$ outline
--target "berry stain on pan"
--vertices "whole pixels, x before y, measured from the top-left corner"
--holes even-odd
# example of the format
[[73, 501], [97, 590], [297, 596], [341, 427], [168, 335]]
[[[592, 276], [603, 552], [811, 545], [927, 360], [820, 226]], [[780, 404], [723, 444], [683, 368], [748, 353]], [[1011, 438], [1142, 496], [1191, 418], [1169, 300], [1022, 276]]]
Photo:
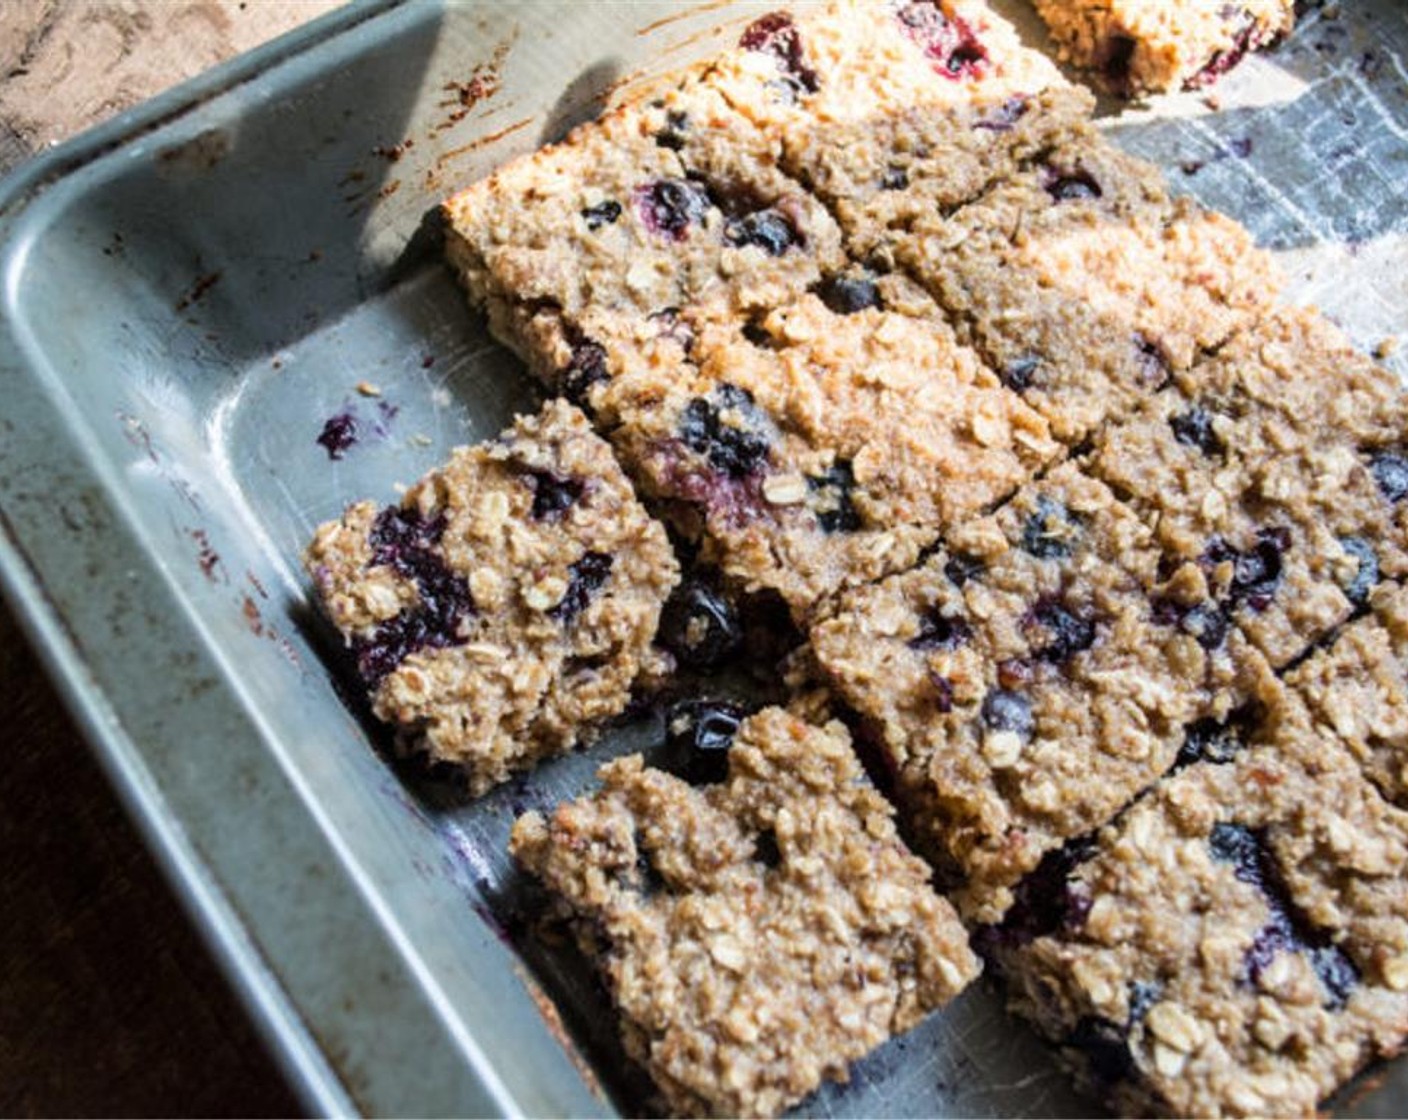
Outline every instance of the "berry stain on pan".
[[324, 448], [330, 460], [337, 461], [342, 460], [350, 449], [365, 438], [386, 439], [390, 434], [390, 426], [400, 411], [399, 406], [385, 400], [377, 400], [375, 416], [365, 421], [354, 404], [346, 404], [342, 410], [325, 420], [321, 431], [314, 442]]

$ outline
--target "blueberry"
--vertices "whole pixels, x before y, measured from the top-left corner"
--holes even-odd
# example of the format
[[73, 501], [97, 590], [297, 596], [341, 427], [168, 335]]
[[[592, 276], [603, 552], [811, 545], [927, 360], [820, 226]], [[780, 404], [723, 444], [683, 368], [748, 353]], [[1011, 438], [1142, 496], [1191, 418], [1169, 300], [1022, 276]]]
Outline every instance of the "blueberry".
[[1171, 417], [1169, 423], [1176, 439], [1179, 443], [1196, 448], [1209, 457], [1222, 455], [1225, 450], [1221, 440], [1214, 430], [1212, 415], [1201, 407], [1195, 406], [1189, 410]]
[[807, 480], [810, 497], [810, 504], [816, 511], [818, 522], [822, 530], [827, 533], [856, 531], [862, 527], [861, 519], [853, 504], [852, 495], [855, 488], [855, 481], [851, 462], [838, 460], [820, 476], [809, 476]]
[[357, 443], [357, 424], [355, 416], [348, 410], [329, 418], [315, 442], [323, 447], [331, 460], [341, 460], [346, 451]]
[[750, 245], [760, 247], [770, 256], [781, 256], [790, 248], [802, 242], [799, 232], [787, 217], [773, 207], [750, 213], [739, 219], [731, 219], [725, 229], [725, 239], [732, 245], [741, 247]]
[[569, 567], [569, 580], [567, 589], [561, 601], [547, 612], [549, 616], [565, 625], [570, 624], [587, 606], [596, 592], [608, 581], [613, 565], [612, 557], [602, 553], [589, 551]]
[[1019, 94], [1009, 98], [1000, 105], [987, 110], [972, 126], [975, 130], [998, 132], [1009, 132], [1029, 109], [1029, 100], [1025, 95]]
[[633, 197], [642, 222], [651, 232], [665, 235], [675, 241], [683, 240], [690, 226], [702, 224], [710, 206], [707, 194], [700, 185], [685, 179], [665, 178], [636, 188]]
[[1017, 884], [1013, 892], [1013, 903], [999, 926], [985, 927], [976, 939], [981, 946], [1020, 945], [1061, 930], [1074, 931], [1078, 929], [1092, 901], [1084, 885], [1072, 880], [1073, 872], [1095, 854], [1095, 842], [1092, 836], [1081, 836], [1068, 841], [1061, 847], [1045, 853], [1036, 868]]
[[1057, 202], [1097, 199], [1103, 197], [1103, 192], [1099, 184], [1091, 174], [1083, 169], [1062, 169], [1049, 166], [1043, 178], [1043, 185], [1049, 195]]
[[1136, 981], [1128, 983], [1128, 997], [1129, 1011], [1128, 1022], [1131, 1026], [1141, 1021], [1145, 1016], [1150, 1008], [1162, 998], [1163, 985], [1157, 981]]
[[1360, 981], [1360, 971], [1340, 947], [1333, 944], [1327, 944], [1311, 949], [1307, 955], [1310, 963], [1329, 996], [1326, 1006], [1332, 1010], [1340, 1010], [1345, 1006], [1352, 991]]
[[892, 166], [887, 168], [880, 182], [880, 188], [887, 191], [900, 190], [906, 189], [910, 184], [909, 176], [904, 168]]
[[1233, 590], [1236, 597], [1246, 599], [1254, 610], [1264, 610], [1274, 596], [1282, 578], [1284, 553], [1290, 545], [1289, 531], [1279, 526], [1260, 530], [1257, 542], [1251, 549], [1240, 554], [1234, 561]]
[[641, 891], [648, 896], [669, 891], [669, 884], [656, 867], [639, 834], [637, 834], [635, 840], [637, 855], [635, 869]]
[[1198, 762], [1217, 764], [1229, 764], [1243, 747], [1240, 730], [1232, 719], [1225, 724], [1209, 718], [1195, 722], [1188, 726], [1174, 766], [1180, 768]]
[[1357, 561], [1355, 574], [1344, 590], [1347, 599], [1357, 608], [1363, 608], [1367, 603], [1371, 592], [1379, 580], [1380, 570], [1377, 556], [1373, 548], [1367, 541], [1357, 537], [1345, 537], [1339, 542], [1346, 553]]
[[1062, 603], [1052, 600], [1043, 600], [1036, 605], [1031, 614], [1031, 620], [1049, 633], [1050, 638], [1039, 650], [1037, 654], [1041, 659], [1054, 664], [1062, 664], [1076, 654], [1090, 648], [1096, 640], [1097, 630], [1094, 622], [1077, 614]]
[[585, 488], [585, 482], [578, 478], [540, 471], [533, 471], [524, 476], [526, 482], [534, 491], [531, 513], [533, 518], [540, 521], [556, 521], [583, 496]]
[[782, 858], [774, 829], [764, 829], [757, 836], [755, 842], [754, 858], [765, 867], [769, 869], [775, 869], [781, 866]]
[[1408, 495], [1408, 460], [1398, 454], [1382, 451], [1371, 458], [1371, 471], [1380, 490], [1390, 502], [1397, 503]]
[[1205, 568], [1228, 562], [1232, 563], [1232, 577], [1228, 596], [1233, 604], [1245, 601], [1252, 610], [1259, 611], [1266, 609], [1277, 591], [1283, 575], [1284, 554], [1291, 544], [1290, 531], [1283, 527], [1269, 527], [1259, 531], [1256, 544], [1243, 552], [1218, 535], [1211, 538], [1199, 561]]
[[953, 688], [950, 680], [942, 675], [931, 672], [928, 677], [935, 693], [935, 708], [941, 714], [950, 714], [953, 708]]
[[685, 145], [686, 140], [685, 135], [689, 129], [688, 117], [686, 113], [676, 110], [671, 110], [666, 113], [666, 124], [656, 133], [654, 138], [657, 145], [664, 148], [675, 151], [681, 150]]
[[728, 753], [746, 713], [740, 705], [712, 698], [677, 702], [668, 712], [666, 721], [670, 762], [669, 768], [694, 785], [716, 784], [728, 777]]
[[679, 430], [684, 443], [697, 453], [704, 454], [715, 468], [734, 478], [745, 477], [762, 467], [770, 448], [770, 440], [767, 434], [770, 424], [747, 391], [725, 382], [706, 398], [693, 398], [682, 413]]
[[687, 355], [692, 351], [696, 338], [694, 328], [689, 320], [681, 316], [680, 309], [675, 307], [668, 307], [649, 315], [649, 321], [656, 327], [657, 337], [672, 339]]
[[935, 0], [911, 0], [899, 9], [896, 14], [904, 30], [931, 61], [936, 72], [948, 78], [959, 79], [980, 74], [988, 57], [987, 52], [976, 35], [964, 20], [946, 13]]
[[397, 573], [407, 578], [416, 579], [429, 560], [437, 567], [442, 563], [431, 552], [439, 546], [446, 524], [445, 516], [439, 515], [427, 520], [418, 510], [389, 507], [378, 514], [369, 533], [369, 542], [372, 548], [371, 565], [390, 565]]
[[981, 707], [981, 716], [987, 727], [997, 732], [1012, 732], [1028, 741], [1035, 732], [1035, 720], [1031, 703], [1028, 697], [1020, 693], [1003, 689], [993, 689], [986, 694]]
[[590, 231], [595, 231], [607, 224], [615, 224], [622, 212], [621, 204], [613, 200], [608, 200], [592, 207], [585, 208], [580, 212]]
[[1201, 647], [1210, 651], [1221, 647], [1226, 639], [1230, 624], [1226, 614], [1213, 603], [1201, 603], [1188, 610], [1180, 619], [1180, 628], [1195, 638]]
[[1135, 364], [1139, 367], [1142, 382], [1151, 389], [1156, 389], [1167, 382], [1170, 372], [1168, 361], [1159, 345], [1137, 333], [1133, 338]]
[[1235, 876], [1240, 880], [1264, 890], [1266, 885], [1263, 866], [1264, 850], [1263, 842], [1258, 834], [1245, 826], [1234, 823], [1220, 822], [1213, 827], [1208, 840], [1212, 856], [1218, 861], [1232, 864]]
[[1000, 372], [1000, 379], [1005, 386], [1016, 392], [1023, 392], [1030, 388], [1034, 381], [1042, 363], [1038, 355], [1028, 354], [1017, 358], [1006, 364]]
[[662, 611], [659, 632], [661, 644], [672, 653], [682, 666], [702, 670], [717, 667], [738, 651], [744, 635], [738, 612], [732, 601], [720, 591], [714, 580], [694, 576], [683, 583], [672, 592]]
[[881, 306], [881, 297], [877, 284], [865, 275], [851, 276], [844, 274], [833, 274], [825, 279], [818, 288], [817, 293], [827, 308], [837, 314], [847, 315]]
[[475, 607], [466, 582], [447, 568], [437, 550], [446, 525], [443, 515], [426, 520], [416, 510], [388, 509], [379, 514], [369, 534], [373, 565], [385, 565], [414, 582], [419, 600], [417, 605], [378, 625], [370, 636], [353, 641], [352, 648], [361, 677], [374, 688], [408, 656], [425, 648], [446, 648], [463, 642], [459, 632], [464, 621], [474, 613]]
[[773, 57], [787, 85], [795, 91], [814, 93], [819, 89], [818, 76], [805, 59], [800, 34], [789, 13], [779, 11], [762, 16], [747, 26], [738, 44], [744, 49], [767, 54]]
[[971, 637], [971, 628], [964, 618], [942, 614], [936, 609], [920, 617], [919, 633], [907, 643], [910, 648], [923, 651], [952, 651], [967, 643]]
[[1127, 1029], [1102, 1017], [1084, 1016], [1078, 1022], [1065, 1044], [1077, 1049], [1085, 1056], [1092, 1078], [1108, 1087], [1129, 1079], [1136, 1073], [1137, 1068], [1129, 1048]]
[[568, 363], [559, 376], [560, 391], [570, 402], [589, 412], [589, 393], [592, 385], [609, 380], [606, 351], [598, 342], [579, 337], [570, 340], [571, 350]]
[[1078, 529], [1078, 523], [1062, 503], [1045, 495], [1039, 495], [1036, 500], [1036, 508], [1023, 527], [1022, 548], [1037, 559], [1060, 559], [1069, 557], [1072, 553], [1072, 540]]
[[954, 555], [945, 564], [944, 571], [947, 578], [956, 586], [961, 588], [971, 579], [981, 576], [985, 570], [985, 565], [981, 560], [961, 555]]
[[1221, 647], [1225, 641], [1230, 628], [1230, 622], [1225, 612], [1213, 602], [1202, 602], [1188, 609], [1170, 599], [1160, 599], [1153, 602], [1153, 620], [1159, 625], [1176, 625], [1181, 631], [1194, 637], [1202, 648], [1211, 651]]

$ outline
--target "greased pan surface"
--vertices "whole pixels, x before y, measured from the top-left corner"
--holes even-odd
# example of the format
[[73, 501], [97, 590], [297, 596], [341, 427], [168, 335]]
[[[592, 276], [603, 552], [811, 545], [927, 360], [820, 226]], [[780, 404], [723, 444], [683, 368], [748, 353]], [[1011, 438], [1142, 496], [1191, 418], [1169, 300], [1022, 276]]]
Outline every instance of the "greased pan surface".
[[[640, 1108], [639, 1086], [622, 1073], [604, 998], [566, 951], [546, 950], [518, 923], [518, 893], [502, 848], [514, 813], [578, 792], [605, 756], [654, 744], [660, 730], [650, 717], [475, 804], [437, 777], [390, 759], [385, 738], [338, 689], [346, 669], [309, 604], [296, 559], [312, 527], [358, 497], [387, 501], [457, 444], [490, 435], [535, 398], [514, 360], [490, 341], [438, 259], [426, 214], [443, 195], [590, 116], [608, 91], [706, 54], [765, 4], [532, 3], [358, 4], [176, 90], [31, 164], [0, 186], [0, 361], [7, 393], [0, 414], [0, 568], [7, 589], [124, 795], [314, 1108], [325, 1112], [595, 1114]], [[1161, 163], [1174, 185], [1239, 218], [1283, 258], [1295, 297], [1317, 300], [1368, 350], [1408, 326], [1408, 10], [1394, 0], [1361, 0], [1333, 18], [1315, 11], [1275, 54], [1248, 62], [1217, 87], [1217, 104], [1181, 95], [1135, 109], [1105, 106], [1118, 142]], [[850, 1086], [828, 1088], [805, 1107], [825, 1116], [1086, 1114], [1041, 1046], [983, 986], [858, 1066]], [[1399, 1116], [1408, 1106], [1408, 1062], [1385, 1068], [1339, 1112]], [[318, 439], [330, 422], [355, 438], [334, 460]], [[1040, 42], [1025, 4], [994, 3]]]

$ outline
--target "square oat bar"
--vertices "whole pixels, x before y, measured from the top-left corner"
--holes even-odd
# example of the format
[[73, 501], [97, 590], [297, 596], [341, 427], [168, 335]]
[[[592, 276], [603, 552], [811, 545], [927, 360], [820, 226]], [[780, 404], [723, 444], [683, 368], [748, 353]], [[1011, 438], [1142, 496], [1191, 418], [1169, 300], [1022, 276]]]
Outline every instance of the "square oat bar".
[[1371, 598], [1372, 614], [1348, 625], [1327, 648], [1318, 651], [1287, 675], [1287, 681], [1307, 703], [1314, 720], [1343, 742], [1385, 799], [1402, 808], [1408, 808], [1408, 589], [1388, 582], [1376, 589]]
[[904, 237], [921, 218], [948, 215], [1002, 181], [1043, 158], [1050, 149], [1077, 136], [1093, 135], [1093, 96], [1078, 87], [1057, 87], [1036, 94], [1012, 93], [951, 104], [908, 106], [878, 118], [821, 122], [790, 137], [783, 166], [826, 203], [842, 227], [848, 251], [859, 260], [893, 261], [893, 241]]
[[974, 99], [998, 100], [1014, 94], [1030, 94], [1065, 83], [1049, 58], [1023, 47], [1013, 27], [980, 0], [837, 0], [829, 4], [800, 6], [795, 16], [784, 9], [766, 14], [745, 28], [736, 49], [721, 54], [709, 65], [706, 80], [761, 129], [790, 147], [818, 125], [877, 122], [900, 110], [964, 104]]
[[1270, 671], [1236, 633], [1196, 634], [1163, 621], [1154, 594], [1160, 557], [1151, 532], [1103, 486], [1067, 464], [1027, 487], [997, 513], [949, 532], [947, 548], [916, 569], [850, 595], [836, 615], [810, 631], [814, 654], [838, 691], [863, 719], [894, 773], [898, 799], [967, 919], [994, 922], [1012, 905], [1014, 886], [1052, 850], [1103, 825], [1169, 770], [1179, 756], [1189, 724], [1223, 718], [1256, 695]]
[[1293, 704], [1274, 704], [1230, 741], [1175, 774], [1100, 833], [1066, 847], [1023, 884], [1006, 923], [976, 936], [1008, 983], [1012, 1005], [1054, 1042], [1086, 1088], [1124, 1115], [1314, 1116], [1319, 1103], [1367, 1062], [1397, 1052], [1408, 1033], [1408, 815], [1384, 801], [1347, 758], [1333, 734], [1311, 731]]
[[929, 885], [929, 869], [899, 840], [890, 806], [866, 781], [840, 723], [815, 727], [773, 707], [743, 721], [728, 752], [727, 777], [698, 789], [631, 756], [602, 767], [600, 791], [544, 815], [528, 813], [514, 825], [511, 852], [553, 895], [612, 994], [626, 1051], [650, 1073], [672, 1114], [775, 1116], [828, 1080], [846, 1080], [848, 1065], [960, 993], [980, 970], [954, 911]]
[[600, 386], [629, 366], [649, 362], [657, 347], [675, 353], [681, 344], [674, 329], [678, 316], [737, 318], [794, 298], [846, 263], [838, 230], [822, 205], [774, 166], [769, 142], [716, 92], [688, 77], [653, 100], [628, 104], [574, 130], [566, 140], [514, 162], [444, 202], [447, 257], [497, 337], [517, 352], [548, 387], [589, 409]]
[[1364, 605], [1381, 576], [1400, 577], [1408, 570], [1408, 550], [1391, 501], [1376, 479], [1373, 440], [1399, 406], [1401, 393], [1393, 376], [1349, 352], [1333, 328], [1306, 311], [1283, 311], [1259, 323], [1227, 344], [1215, 357], [1176, 375], [1177, 385], [1150, 399], [1132, 416], [1101, 435], [1088, 465], [1156, 529], [1171, 562], [1196, 568], [1179, 578], [1201, 599], [1211, 597], [1277, 667], [1288, 664]]
[[744, 328], [724, 323], [701, 324], [687, 361], [619, 379], [603, 399], [603, 409], [619, 421], [609, 437], [644, 493], [662, 503], [703, 547], [703, 557], [748, 591], [774, 590], [800, 620], [816, 615], [835, 592], [908, 567], [945, 527], [1001, 501], [1056, 456], [1059, 450], [1039, 416], [996, 380], [971, 351], [959, 345], [932, 301], [900, 277], [870, 278], [857, 272], [831, 277], [822, 289]]
[[1251, 52], [1276, 41], [1291, 30], [1295, 16], [1295, 0], [1127, 0], [1034, 0], [1035, 6], [1047, 24], [1064, 60], [1096, 73], [1110, 91], [1126, 97], [1181, 88], [1194, 88], [1213, 82]]
[[377, 717], [391, 724], [432, 760], [462, 767], [474, 794], [592, 737], [595, 728], [624, 710], [635, 678], [656, 661], [652, 643], [662, 606], [678, 579], [678, 569], [663, 528], [643, 511], [606, 444], [591, 432], [581, 412], [562, 401], [552, 401], [536, 416], [522, 417], [497, 440], [456, 450], [449, 462], [414, 485], [398, 506], [352, 505], [340, 520], [320, 525], [303, 559], [319, 603], [349, 646]]
[[1043, 158], [951, 215], [933, 214], [913, 223], [911, 237], [894, 242], [893, 254], [954, 318], [962, 339], [977, 348], [1006, 382], [1047, 418], [1057, 438], [1078, 444], [1108, 417], [1124, 411], [1268, 310], [1280, 284], [1274, 266], [1240, 226], [1185, 199], [1170, 199], [1157, 168], [1120, 152], [1098, 136], [1078, 135], [1046, 152]]

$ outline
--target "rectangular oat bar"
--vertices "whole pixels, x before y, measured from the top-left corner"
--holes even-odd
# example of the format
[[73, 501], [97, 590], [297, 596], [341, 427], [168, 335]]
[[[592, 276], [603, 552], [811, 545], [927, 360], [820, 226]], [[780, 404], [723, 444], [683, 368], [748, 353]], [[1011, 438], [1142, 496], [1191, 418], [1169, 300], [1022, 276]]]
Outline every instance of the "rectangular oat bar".
[[1400, 411], [1401, 392], [1392, 376], [1365, 359], [1352, 360], [1337, 333], [1311, 313], [1287, 310], [1259, 322], [1202, 364], [1176, 375], [1177, 385], [1148, 400], [1135, 414], [1102, 434], [1090, 458], [1090, 469], [1119, 492], [1156, 530], [1171, 563], [1189, 567], [1178, 581], [1202, 600], [1210, 596], [1278, 668], [1292, 661], [1364, 605], [1378, 580], [1408, 572], [1408, 553], [1393, 503], [1375, 478], [1374, 430], [1393, 427], [1374, 420]]
[[1037, 93], [1008, 93], [952, 104], [907, 106], [877, 118], [819, 122], [790, 136], [782, 165], [827, 204], [845, 233], [847, 249], [855, 259], [893, 264], [893, 241], [906, 236], [917, 220], [932, 216], [946, 216], [1041, 157], [1055, 145], [1074, 136], [1092, 134], [1093, 97], [1079, 87], [1057, 87]]
[[1103, 486], [1067, 464], [1025, 488], [996, 514], [950, 531], [946, 548], [912, 571], [849, 595], [838, 614], [811, 629], [812, 650], [837, 690], [868, 724], [895, 776], [897, 795], [920, 842], [939, 868], [966, 918], [994, 922], [1014, 903], [1013, 889], [1048, 853], [1106, 823], [1175, 764], [1188, 726], [1204, 719], [1223, 719], [1263, 688], [1270, 670], [1236, 633], [1197, 636], [1164, 621], [1155, 596], [1161, 558], [1151, 532]]
[[647, 362], [655, 348], [679, 349], [672, 329], [679, 313], [732, 319], [794, 298], [845, 263], [839, 232], [823, 206], [772, 165], [766, 142], [720, 95], [690, 77], [655, 100], [629, 104], [573, 131], [566, 140], [510, 164], [444, 202], [447, 256], [496, 336], [513, 348], [548, 387], [589, 408], [600, 385], [629, 365]]
[[1240, 226], [1185, 199], [1170, 199], [1158, 170], [1087, 132], [1052, 148], [1039, 160], [949, 216], [936, 212], [913, 223], [909, 237], [894, 240], [893, 255], [953, 317], [963, 339], [976, 347], [1007, 383], [1047, 418], [1059, 439], [1078, 444], [1108, 417], [1122, 412], [1268, 311], [1280, 285], [1275, 267]]
[[842, 725], [812, 726], [776, 707], [743, 720], [727, 753], [727, 775], [699, 788], [629, 756], [601, 768], [602, 789], [545, 816], [529, 812], [514, 825], [513, 855], [555, 898], [612, 995], [627, 1053], [650, 1073], [669, 1111], [682, 1115], [776, 1115], [828, 1080], [846, 1080], [849, 1064], [953, 998], [975, 978], [980, 968], [953, 909], [930, 888], [928, 868], [899, 840], [889, 804], [865, 781]]
[[1126, 97], [1209, 84], [1251, 53], [1290, 32], [1296, 14], [1293, 0], [1033, 0], [1059, 48], [1061, 58], [1096, 74], [1110, 91]]
[[1314, 720], [1342, 741], [1380, 793], [1398, 807], [1408, 807], [1408, 589], [1388, 582], [1376, 589], [1371, 598], [1372, 613], [1350, 624], [1326, 647], [1295, 668], [1285, 679], [1307, 703]]
[[1408, 814], [1386, 802], [1349, 761], [1333, 735], [1310, 730], [1291, 706], [1274, 705], [1233, 739], [1208, 737], [1204, 753], [1100, 833], [1065, 848], [1024, 883], [1006, 924], [979, 932], [976, 939], [1007, 980], [1012, 1005], [1053, 1042], [1086, 1088], [1123, 1115], [1315, 1116], [1320, 1102], [1369, 1061], [1398, 1052], [1408, 1030]]
[[662, 605], [678, 580], [678, 568], [662, 526], [645, 514], [606, 444], [593, 434], [580, 411], [560, 400], [550, 402], [536, 416], [522, 417], [497, 440], [456, 450], [448, 463], [419, 481], [395, 507], [360, 502], [317, 530], [303, 560], [319, 604], [347, 643], [376, 714], [432, 760], [462, 768], [475, 795], [584, 740], [626, 707], [633, 682], [659, 658], [652, 645]]
[[1043, 420], [1005, 387], [955, 337], [931, 301], [900, 276], [870, 277], [857, 271], [831, 277], [818, 293], [781, 307], [746, 327], [724, 323], [699, 323], [687, 361], [620, 378], [602, 398], [601, 409], [616, 421], [610, 439], [645, 494], [661, 503], [703, 543], [703, 556], [749, 592], [774, 591], [800, 620], [817, 614], [837, 591], [907, 568], [944, 528], [1005, 498], [1059, 453]]

